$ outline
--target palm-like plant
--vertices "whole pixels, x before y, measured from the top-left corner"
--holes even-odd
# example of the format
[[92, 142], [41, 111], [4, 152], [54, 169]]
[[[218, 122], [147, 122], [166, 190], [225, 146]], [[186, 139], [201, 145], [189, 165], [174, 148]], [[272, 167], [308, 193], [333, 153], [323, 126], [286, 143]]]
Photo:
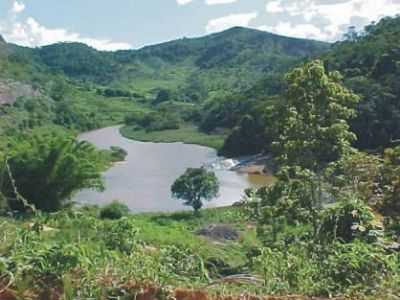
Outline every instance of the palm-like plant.
[[[106, 160], [102, 154], [92, 145], [86, 142], [80, 141], [76, 141], [73, 136], [51, 132], [39, 135], [35, 134], [18, 139], [13, 142], [8, 157], [8, 165], [19, 193], [38, 209], [45, 211], [55, 211], [64, 206], [76, 191], [85, 188], [103, 189], [103, 185], [101, 175], [101, 171], [106, 167]], [[2, 191], [6, 197], [11, 208], [19, 210], [25, 210], [24, 206], [17, 198], [9, 180], [5, 180], [3, 184]]]

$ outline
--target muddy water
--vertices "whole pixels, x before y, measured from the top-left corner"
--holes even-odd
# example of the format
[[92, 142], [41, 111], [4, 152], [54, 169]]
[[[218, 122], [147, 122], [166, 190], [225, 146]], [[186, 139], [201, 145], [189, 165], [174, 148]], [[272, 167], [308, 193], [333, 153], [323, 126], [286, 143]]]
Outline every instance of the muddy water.
[[[210, 165], [219, 159], [215, 150], [207, 147], [177, 143], [147, 143], [130, 140], [120, 135], [118, 127], [109, 127], [79, 135], [79, 139], [88, 141], [103, 149], [107, 149], [111, 146], [117, 146], [126, 150], [128, 155], [125, 162], [118, 163], [103, 174], [106, 188], [104, 192], [98, 192], [90, 190], [83, 190], [76, 195], [74, 200], [81, 203], [97, 204], [101, 205], [116, 200], [126, 203], [133, 212], [153, 212], [181, 210], [185, 208], [180, 201], [172, 198], [170, 188], [175, 179], [181, 175], [189, 167], [199, 167], [203, 165]], [[206, 207], [226, 206], [242, 199], [244, 189], [250, 187], [259, 187], [270, 183], [273, 178], [257, 175], [239, 174], [230, 170], [215, 170], [220, 183], [220, 194], [218, 198], [206, 204]]]

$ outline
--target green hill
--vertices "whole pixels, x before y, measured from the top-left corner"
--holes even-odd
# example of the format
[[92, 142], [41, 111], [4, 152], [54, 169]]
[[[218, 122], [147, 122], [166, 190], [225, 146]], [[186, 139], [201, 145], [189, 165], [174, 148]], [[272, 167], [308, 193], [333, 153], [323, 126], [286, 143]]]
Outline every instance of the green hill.
[[100, 84], [108, 84], [112, 86], [147, 92], [162, 88], [170, 89], [178, 93], [181, 100], [193, 101], [198, 98], [203, 98], [214, 92], [223, 92], [231, 89], [238, 91], [251, 86], [261, 74], [287, 71], [292, 66], [307, 57], [315, 57], [328, 49], [330, 44], [314, 41], [284, 37], [261, 31], [236, 27], [226, 31], [199, 38], [177, 40], [136, 50], [129, 50], [113, 52], [101, 52], [82, 44], [74, 43], [61, 43], [32, 50], [32, 54], [36, 57], [37, 61], [56, 71], [61, 71], [71, 78], [87, 80]]
[[335, 45], [330, 53], [323, 58], [331, 70], [338, 70], [345, 76], [345, 84], [352, 89], [363, 98], [359, 105], [358, 116], [352, 123], [353, 131], [358, 135], [358, 146], [362, 148], [375, 149], [381, 147], [387, 147], [392, 145], [394, 141], [400, 138], [400, 91], [399, 87], [400, 73], [400, 17], [383, 19], [378, 24], [367, 26], [364, 32], [348, 40]]

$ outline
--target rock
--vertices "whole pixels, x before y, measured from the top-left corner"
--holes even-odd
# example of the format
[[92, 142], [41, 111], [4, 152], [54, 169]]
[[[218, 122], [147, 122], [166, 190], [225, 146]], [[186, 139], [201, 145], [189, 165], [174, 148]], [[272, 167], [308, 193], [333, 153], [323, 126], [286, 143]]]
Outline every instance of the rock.
[[205, 236], [214, 240], [226, 240], [233, 241], [238, 239], [240, 235], [239, 234], [237, 230], [228, 225], [216, 225], [214, 224], [207, 227], [199, 229], [196, 233], [196, 234], [200, 235]]
[[384, 246], [385, 250], [390, 251], [400, 252], [400, 243], [394, 242], [392, 243]]
[[30, 85], [15, 81], [9, 80], [0, 80], [0, 105], [11, 104], [12, 104], [20, 97], [36, 97], [40, 96], [40, 91], [36, 90], [31, 86]]

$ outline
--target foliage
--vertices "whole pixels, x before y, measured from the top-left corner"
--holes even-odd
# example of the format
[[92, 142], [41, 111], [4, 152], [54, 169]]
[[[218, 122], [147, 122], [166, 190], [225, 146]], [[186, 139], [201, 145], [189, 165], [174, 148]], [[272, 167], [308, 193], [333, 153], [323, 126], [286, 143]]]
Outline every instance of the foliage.
[[388, 17], [384, 18], [378, 23], [367, 26], [357, 39], [343, 41], [335, 44], [332, 50], [323, 58], [330, 70], [340, 70], [345, 78], [345, 84], [364, 99], [358, 104], [358, 117], [351, 122], [352, 129], [358, 137], [357, 146], [364, 149], [386, 148], [392, 146], [392, 141], [400, 138], [399, 126], [400, 118], [399, 96], [400, 92], [398, 88], [400, 55], [398, 41], [400, 34], [400, 19], [398, 16], [393, 18]]
[[330, 192], [335, 195], [339, 195], [347, 192], [353, 194], [363, 200], [370, 205], [376, 205], [381, 200], [382, 194], [380, 184], [382, 177], [382, 160], [379, 156], [358, 151], [359, 150], [353, 150], [338, 161], [330, 165], [325, 172], [325, 177], [332, 185]]
[[129, 219], [125, 217], [126, 218], [119, 218], [118, 220], [105, 222], [103, 225], [102, 232], [107, 249], [114, 250], [118, 250], [125, 253], [131, 253], [136, 245], [136, 241], [137, 229], [133, 223]]
[[279, 134], [275, 142], [277, 154], [281, 163], [290, 166], [297, 166], [314, 171], [320, 170], [329, 163], [337, 160], [348, 151], [351, 144], [355, 139], [354, 134], [350, 132], [347, 120], [354, 116], [355, 112], [353, 108], [360, 98], [340, 84], [341, 75], [337, 72], [327, 73], [321, 61], [314, 61], [300, 68], [296, 68], [286, 76], [288, 84], [285, 102], [278, 122]]
[[119, 219], [125, 216], [129, 213], [129, 209], [127, 205], [123, 203], [117, 201], [113, 201], [113, 202], [101, 208], [100, 213], [100, 218], [103, 219], [110, 219], [114, 220], [115, 219]]
[[255, 258], [255, 264], [261, 267], [265, 278], [266, 290], [270, 293], [286, 294], [290, 293], [313, 294], [330, 296], [338, 293], [351, 294], [355, 292], [367, 294], [373, 294], [375, 289], [378, 289], [387, 276], [392, 276], [397, 269], [393, 268], [396, 258], [392, 256], [384, 254], [382, 248], [365, 244], [361, 242], [356, 242], [348, 244], [334, 243], [320, 254], [311, 248], [309, 250], [297, 244], [292, 245], [284, 252], [280, 249], [273, 249], [267, 248], [263, 249], [262, 254]]
[[384, 154], [382, 187], [384, 195], [382, 201], [381, 208], [386, 214], [393, 215], [398, 215], [400, 211], [400, 152], [400, 146], [392, 149], [387, 149]]
[[[321, 240], [326, 241], [339, 240], [345, 242], [350, 242], [357, 238], [367, 239], [370, 232], [374, 229], [373, 222], [375, 218], [370, 207], [360, 200], [352, 198], [348, 199], [341, 199], [331, 207], [327, 208], [322, 212], [319, 231], [318, 234]], [[370, 239], [374, 239], [371, 235]]]
[[250, 115], [244, 115], [240, 121], [238, 127], [237, 125], [226, 139], [222, 148], [220, 152], [225, 155], [232, 156], [239, 156], [252, 154], [256, 154], [262, 152], [265, 145], [265, 141], [267, 138], [265, 135], [264, 124], [260, 119], [256, 120]]
[[215, 173], [202, 168], [197, 169], [189, 168], [186, 172], [175, 181], [171, 188], [171, 191], [174, 197], [184, 200], [184, 205], [192, 206], [196, 213], [203, 205], [204, 200], [210, 201], [218, 195], [219, 187], [219, 183]]
[[[11, 174], [19, 193], [38, 209], [46, 211], [55, 211], [67, 204], [73, 193], [83, 188], [103, 189], [101, 174], [106, 165], [106, 161], [101, 153], [90, 144], [76, 141], [74, 137], [64, 133], [39, 131], [23, 135], [14, 139], [7, 154], [7, 160]], [[11, 177], [3, 183], [2, 191], [7, 198], [11, 209], [26, 210], [19, 200], [12, 185]]]
[[110, 149], [111, 161], [116, 162], [120, 162], [125, 160], [127, 155], [128, 155], [127, 151], [122, 148], [115, 146], [111, 146]]
[[144, 114], [138, 113], [125, 117], [125, 123], [128, 125], [137, 125], [139, 130], [144, 129], [148, 132], [156, 131], [169, 130], [174, 130], [180, 128], [180, 119], [178, 115], [165, 111], [159, 111], [155, 112], [152, 112]]
[[183, 124], [179, 129], [175, 130], [166, 130], [149, 132], [145, 130], [138, 130], [133, 126], [126, 126], [121, 128], [121, 134], [125, 137], [140, 141], [147, 142], [159, 142], [166, 143], [181, 142], [189, 144], [195, 144], [202, 145], [216, 149], [220, 149], [224, 143], [224, 139], [226, 135], [222, 133], [208, 134], [202, 132], [195, 126], [188, 124]]

